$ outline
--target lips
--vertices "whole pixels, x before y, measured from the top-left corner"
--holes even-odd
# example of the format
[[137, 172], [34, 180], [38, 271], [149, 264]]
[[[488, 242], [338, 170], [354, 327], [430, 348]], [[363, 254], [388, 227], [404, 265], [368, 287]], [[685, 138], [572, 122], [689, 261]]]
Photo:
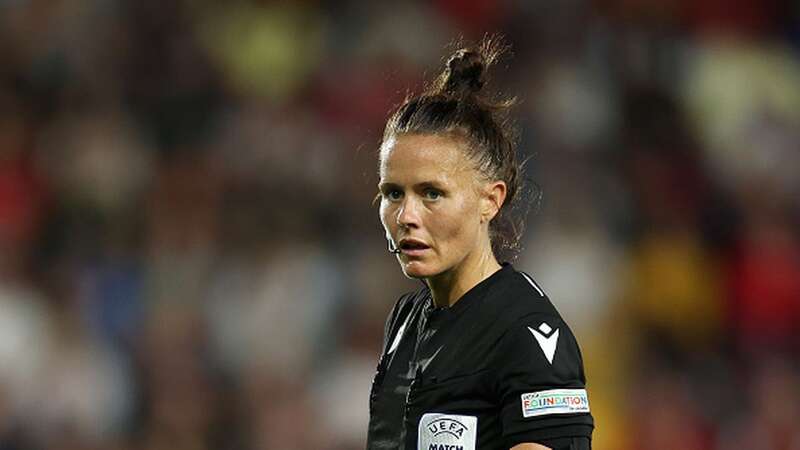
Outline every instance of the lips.
[[422, 241], [409, 238], [405, 238], [407, 239], [402, 239], [399, 243], [399, 248], [402, 253], [409, 255], [418, 255], [429, 249], [430, 247]]

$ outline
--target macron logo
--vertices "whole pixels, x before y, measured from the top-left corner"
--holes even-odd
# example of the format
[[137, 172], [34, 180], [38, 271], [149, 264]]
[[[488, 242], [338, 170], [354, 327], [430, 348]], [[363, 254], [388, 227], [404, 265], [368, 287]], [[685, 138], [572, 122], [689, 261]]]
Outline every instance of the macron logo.
[[540, 347], [544, 353], [549, 363], [552, 364], [557, 345], [557, 342], [559, 334], [559, 330], [557, 328], [554, 332], [551, 327], [543, 322], [539, 325], [538, 330], [530, 327], [527, 327], [531, 333], [532, 333]]

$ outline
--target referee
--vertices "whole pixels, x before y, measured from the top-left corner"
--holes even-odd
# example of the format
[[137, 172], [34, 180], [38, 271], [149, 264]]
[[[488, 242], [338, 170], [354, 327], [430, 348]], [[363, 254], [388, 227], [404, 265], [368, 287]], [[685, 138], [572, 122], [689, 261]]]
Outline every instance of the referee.
[[443, 73], [423, 94], [405, 101], [388, 121], [380, 151], [380, 216], [390, 247], [406, 276], [422, 280], [424, 288], [400, 297], [387, 320], [382, 353], [371, 389], [367, 449], [472, 450], [504, 449], [531, 450], [590, 449], [593, 426], [580, 351], [573, 334], [538, 284], [529, 275], [497, 260], [494, 253], [503, 248], [514, 248], [521, 232], [521, 223], [515, 223], [508, 213], [519, 198], [519, 169], [507, 113], [511, 101], [495, 102], [482, 94], [486, 69], [498, 56], [498, 44], [489, 39], [476, 47], [459, 50], [451, 56]]

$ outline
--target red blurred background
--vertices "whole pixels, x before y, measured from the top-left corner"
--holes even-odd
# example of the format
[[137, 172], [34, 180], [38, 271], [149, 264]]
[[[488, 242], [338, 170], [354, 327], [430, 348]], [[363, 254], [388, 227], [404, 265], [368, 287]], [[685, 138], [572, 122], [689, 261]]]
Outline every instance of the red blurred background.
[[473, 40], [500, 31], [514, 50], [494, 71], [491, 86], [522, 101], [515, 114], [522, 128], [520, 158], [530, 157], [525, 176], [544, 193], [542, 204], [533, 209], [517, 265], [535, 276], [579, 337], [585, 357], [597, 450], [800, 449], [800, 223], [800, 9], [796, 2], [695, 0], [440, 1], [426, 2], [308, 1], [0, 0], [0, 450], [167, 449], [363, 449], [369, 384], [374, 371], [385, 316], [398, 295], [419, 285], [404, 278], [386, 247], [375, 207], [377, 147], [389, 109], [437, 71], [455, 38]]

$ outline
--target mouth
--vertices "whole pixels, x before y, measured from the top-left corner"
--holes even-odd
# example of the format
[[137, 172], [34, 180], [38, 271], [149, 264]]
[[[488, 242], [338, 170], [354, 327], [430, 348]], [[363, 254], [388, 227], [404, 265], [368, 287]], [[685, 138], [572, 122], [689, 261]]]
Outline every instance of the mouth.
[[424, 242], [413, 239], [402, 239], [399, 244], [399, 250], [404, 254], [410, 256], [419, 256], [423, 254], [431, 248], [426, 244]]

